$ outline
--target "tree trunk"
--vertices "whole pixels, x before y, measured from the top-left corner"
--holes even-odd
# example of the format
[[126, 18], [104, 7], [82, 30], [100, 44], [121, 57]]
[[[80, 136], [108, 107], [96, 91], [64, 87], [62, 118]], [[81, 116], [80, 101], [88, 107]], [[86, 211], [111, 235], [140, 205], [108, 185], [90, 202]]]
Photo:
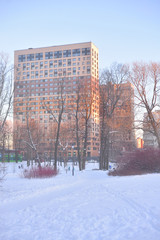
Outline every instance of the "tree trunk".
[[86, 156], [87, 149], [87, 145], [88, 131], [88, 117], [85, 122], [85, 131], [84, 140], [83, 153], [82, 166], [82, 170], [86, 169], [85, 168]]
[[54, 161], [55, 159], [54, 164], [54, 169], [57, 170], [57, 161], [58, 155], [57, 157], [58, 153], [58, 149], [59, 141], [60, 130], [62, 117], [63, 111], [63, 105], [62, 103], [62, 108], [59, 114], [58, 123], [57, 134], [56, 135], [55, 148], [54, 159], [55, 157]]

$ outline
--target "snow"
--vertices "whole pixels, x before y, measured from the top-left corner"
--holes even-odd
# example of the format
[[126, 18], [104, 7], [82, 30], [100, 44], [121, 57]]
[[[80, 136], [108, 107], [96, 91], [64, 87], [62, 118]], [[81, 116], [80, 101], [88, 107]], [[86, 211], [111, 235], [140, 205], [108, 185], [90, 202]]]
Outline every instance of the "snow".
[[106, 172], [91, 169], [96, 167], [96, 163], [88, 164], [87, 170], [80, 172], [75, 168], [75, 175], [72, 177], [72, 171], [65, 172], [61, 167], [60, 174], [56, 177], [45, 179], [25, 179], [20, 177], [20, 169], [16, 163], [10, 163], [8, 167], [8, 173], [5, 180], [0, 187], [0, 239], [9, 240], [97, 240], [151, 240], [160, 240], [160, 174], [151, 174], [139, 176], [119, 177], [114, 177], [108, 176]]

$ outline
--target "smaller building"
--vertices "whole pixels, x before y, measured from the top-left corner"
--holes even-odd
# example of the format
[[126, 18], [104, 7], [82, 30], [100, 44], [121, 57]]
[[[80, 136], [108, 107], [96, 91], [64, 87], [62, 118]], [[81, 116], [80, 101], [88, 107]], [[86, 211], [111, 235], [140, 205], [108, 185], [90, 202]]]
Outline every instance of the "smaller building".
[[[134, 118], [134, 89], [131, 83], [129, 82], [118, 84], [114, 84], [110, 82], [107, 84], [100, 86], [100, 116], [101, 136], [104, 135], [104, 141], [106, 138], [106, 142], [109, 138], [109, 146], [111, 154], [113, 158], [123, 151], [131, 151], [135, 146]], [[102, 142], [102, 136], [101, 139]]]
[[[148, 117], [147, 113], [144, 113], [144, 118], [143, 129], [143, 133], [144, 147], [156, 147], [154, 148], [158, 147], [158, 143], [156, 137], [153, 132], [152, 125], [151, 127], [150, 121]], [[153, 116], [155, 121], [158, 128], [159, 135], [160, 137], [160, 110], [155, 110], [157, 111], [153, 112]]]

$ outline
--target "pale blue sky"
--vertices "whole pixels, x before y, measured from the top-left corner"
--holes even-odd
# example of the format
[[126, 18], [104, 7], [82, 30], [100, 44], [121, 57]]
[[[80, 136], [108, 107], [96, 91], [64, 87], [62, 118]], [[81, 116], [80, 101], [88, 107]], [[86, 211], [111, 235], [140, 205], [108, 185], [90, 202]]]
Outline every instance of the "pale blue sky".
[[13, 59], [14, 50], [25, 49], [31, 47], [41, 47], [92, 41], [99, 49], [99, 65], [101, 69], [107, 67], [115, 61], [122, 63], [130, 63], [134, 61], [160, 61], [160, 0], [97, 0], [93, 1], [87, 0], [76, 1], [70, 0], [67, 1], [63, 0], [59, 1], [51, 0], [0, 0], [0, 50], [9, 54], [11, 59]]

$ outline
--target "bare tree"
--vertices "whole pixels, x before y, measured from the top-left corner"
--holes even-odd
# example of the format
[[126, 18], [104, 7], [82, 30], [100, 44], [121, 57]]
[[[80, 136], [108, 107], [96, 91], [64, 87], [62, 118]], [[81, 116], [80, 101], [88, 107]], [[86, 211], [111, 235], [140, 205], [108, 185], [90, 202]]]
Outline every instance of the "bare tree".
[[62, 80], [59, 84], [58, 95], [56, 101], [57, 99], [57, 108], [56, 113], [54, 112], [46, 102], [44, 102], [44, 107], [51, 116], [53, 116], [53, 118], [57, 126], [56, 127], [56, 134], [54, 144], [54, 168], [57, 169], [58, 153], [59, 140], [61, 127], [62, 120], [62, 116], [64, 111], [65, 97], [64, 92], [64, 88], [63, 83], [64, 85], [64, 80]]
[[[7, 55], [2, 53], [0, 53], [0, 138], [2, 139], [0, 139], [3, 144], [2, 145], [2, 149], [4, 149], [6, 140], [6, 134], [5, 127], [7, 119], [12, 108], [13, 94], [13, 67], [9, 66], [9, 59]], [[3, 150], [2, 158], [3, 158], [4, 152]], [[1, 166], [2, 169], [5, 167]]]
[[18, 151], [23, 151], [24, 153], [24, 150], [23, 145], [24, 145], [22, 141], [23, 137], [23, 128], [21, 124], [17, 125], [16, 127], [13, 131], [13, 147], [15, 150], [15, 159], [17, 163], [18, 159]]
[[81, 157], [80, 142], [80, 120], [79, 115], [80, 117], [80, 111], [79, 113], [80, 109], [80, 85], [79, 83], [77, 87], [76, 102], [75, 117], [76, 127], [75, 125], [76, 137], [77, 151], [77, 155], [79, 167], [80, 172], [82, 169]]
[[77, 91], [75, 103], [75, 115], [74, 113], [75, 121], [75, 130], [77, 150], [77, 156], [79, 165], [79, 169], [80, 171], [84, 169], [85, 169], [85, 165], [87, 152], [88, 139], [88, 135], [90, 127], [90, 121], [92, 112], [92, 108], [93, 98], [91, 90], [91, 86], [86, 83], [82, 82], [79, 82], [77, 85]]
[[[36, 130], [36, 134], [37, 136], [37, 132], [36, 125], [30, 121], [29, 120], [29, 112], [26, 113], [27, 129], [28, 137], [28, 141], [23, 140], [35, 153], [37, 163], [38, 161], [38, 166], [41, 167], [41, 163], [39, 154], [38, 147], [35, 141], [34, 142], [33, 131], [30, 129], [34, 129], [35, 132]], [[34, 124], [34, 126], [30, 126], [33, 124]]]
[[90, 87], [89, 85], [88, 89], [85, 83], [83, 87], [82, 100], [81, 98], [82, 104], [82, 119], [84, 126], [83, 125], [84, 131], [83, 141], [83, 145], [82, 166], [82, 170], [85, 169], [86, 156], [87, 152], [87, 148], [88, 134], [90, 126], [90, 120], [92, 112], [92, 108], [93, 98]]
[[123, 102], [124, 101], [120, 101], [122, 93], [122, 83], [126, 82], [128, 78], [128, 69], [126, 66], [119, 64], [113, 64], [110, 69], [107, 69], [102, 72], [100, 79], [100, 133], [100, 166], [99, 164], [100, 169], [104, 169], [104, 170], [108, 169], [110, 143], [111, 135], [115, 130], [116, 126], [115, 125], [113, 116], [116, 108], [120, 108], [122, 106]]
[[135, 90], [136, 105], [141, 112], [146, 112], [146, 114], [147, 118], [143, 119], [137, 118], [137, 129], [141, 129], [146, 128], [143, 130], [150, 132], [156, 137], [159, 148], [160, 148], [160, 135], [159, 131], [160, 127], [160, 123], [158, 119], [156, 119], [154, 112], [156, 110], [160, 110], [160, 64], [158, 63], [152, 62], [148, 64], [144, 63], [134, 63], [131, 70], [131, 76], [130, 74], [131, 81], [134, 86], [136, 91]]
[[6, 121], [12, 108], [13, 98], [13, 94], [14, 90], [13, 85], [13, 70], [14, 70], [12, 66], [9, 66], [9, 62], [8, 57], [6, 54], [1, 53], [0, 56], [0, 132], [2, 132]]
[[8, 162], [9, 160], [9, 152], [12, 142], [12, 124], [11, 126], [10, 121], [6, 121], [4, 125], [3, 130], [0, 134], [0, 149], [2, 162], [6, 161], [5, 160], [4, 155], [8, 153]]
[[32, 160], [32, 157], [37, 163], [38, 161], [38, 166], [41, 167], [41, 161], [39, 151], [40, 153], [40, 143], [41, 145], [43, 135], [42, 130], [38, 123], [33, 119], [31, 119], [31, 114], [33, 114], [29, 111], [26, 112], [25, 121], [26, 119], [25, 123], [21, 124], [22, 123], [16, 125], [16, 128], [14, 128], [14, 144], [15, 150], [21, 150], [26, 156], [26, 152], [27, 150], [30, 154], [27, 157], [28, 164], [30, 164], [30, 160]]
[[[40, 168], [41, 164], [41, 158], [44, 152], [44, 149], [40, 146], [43, 144], [44, 140], [44, 126], [42, 123], [40, 126], [40, 121], [36, 120], [34, 108], [33, 110], [32, 105], [33, 107], [31, 100], [30, 102], [30, 98], [26, 97], [27, 98], [20, 98], [18, 102], [18, 107], [20, 106], [24, 106], [22, 102], [25, 102], [25, 109], [26, 111], [24, 113], [22, 112], [21, 116], [17, 115], [18, 116], [14, 118], [14, 149], [23, 151], [25, 158], [27, 158], [28, 165], [30, 165], [30, 160], [36, 160], [36, 163], [37, 161]], [[17, 105], [16, 107], [17, 102], [14, 102], [14, 108], [15, 112], [17, 109]]]

